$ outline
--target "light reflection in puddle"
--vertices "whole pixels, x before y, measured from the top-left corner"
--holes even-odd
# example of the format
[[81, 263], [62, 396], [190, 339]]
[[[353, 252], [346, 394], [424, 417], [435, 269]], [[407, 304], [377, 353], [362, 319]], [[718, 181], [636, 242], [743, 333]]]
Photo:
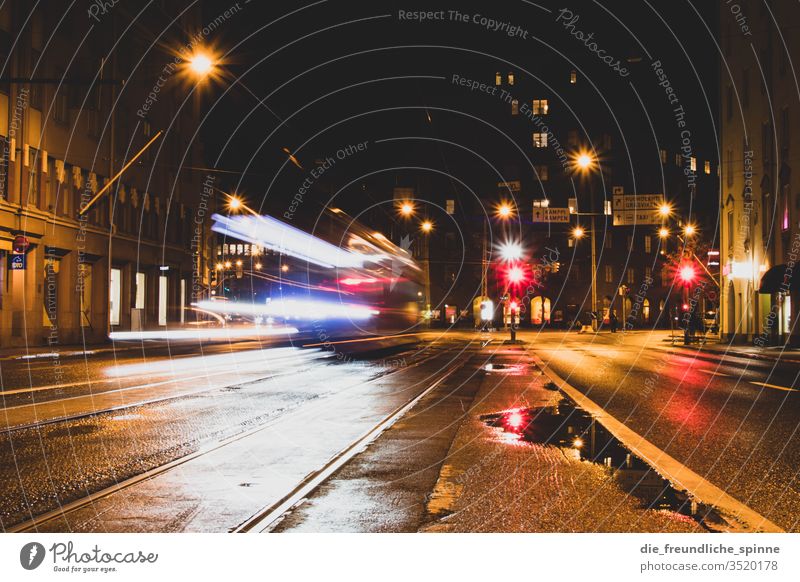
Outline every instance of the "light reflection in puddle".
[[501, 443], [519, 446], [534, 443], [560, 447], [569, 458], [604, 465], [621, 489], [638, 499], [643, 508], [660, 511], [666, 511], [690, 517], [709, 529], [715, 531], [723, 530], [727, 524], [714, 508], [699, 503], [684, 492], [677, 490], [642, 460], [634, 455], [590, 415], [563, 399], [555, 406], [531, 408], [516, 408], [480, 416], [481, 420], [491, 427], [498, 429], [497, 437]]

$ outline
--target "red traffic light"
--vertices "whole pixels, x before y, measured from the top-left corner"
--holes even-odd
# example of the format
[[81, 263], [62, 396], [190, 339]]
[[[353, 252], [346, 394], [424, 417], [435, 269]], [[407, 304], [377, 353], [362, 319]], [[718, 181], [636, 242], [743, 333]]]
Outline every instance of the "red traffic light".
[[685, 264], [680, 267], [678, 274], [681, 280], [686, 284], [692, 283], [695, 279], [697, 275], [695, 270], [693, 266]]

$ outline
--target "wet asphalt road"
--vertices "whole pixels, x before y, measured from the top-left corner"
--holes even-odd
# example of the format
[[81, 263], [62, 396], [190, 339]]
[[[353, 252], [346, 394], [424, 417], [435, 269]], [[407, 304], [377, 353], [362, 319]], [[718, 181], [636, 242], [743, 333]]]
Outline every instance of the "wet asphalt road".
[[659, 337], [640, 334], [583, 336], [575, 334], [547, 333], [526, 336], [535, 350], [552, 369], [612, 415], [690, 468], [736, 498], [787, 530], [800, 531], [800, 383], [797, 378], [800, 368], [796, 362], [776, 362], [729, 355], [723, 358], [719, 355], [682, 347], [672, 348]]
[[[3, 529], [157, 467], [310, 404], [396, 370], [396, 358], [403, 358], [404, 366], [418, 358], [460, 349], [478, 338], [471, 333], [452, 333], [436, 339], [432, 345], [356, 362], [341, 361], [321, 350], [266, 346], [260, 342], [208, 345], [201, 356], [194, 347], [152, 347], [144, 354], [138, 350], [62, 359], [56, 377], [51, 359], [0, 361], [5, 417], [37, 401], [59, 405], [65, 399], [75, 408], [92, 399], [86, 397], [153, 383], [164, 399], [148, 403], [134, 399], [121, 410], [0, 433], [0, 525]], [[800, 439], [798, 433], [800, 391], [795, 390], [799, 364], [704, 353], [663, 343], [663, 335], [617, 334], [588, 335], [521, 332], [520, 337], [555, 371], [625, 424], [707, 479], [787, 530], [800, 531]], [[451, 434], [428, 451], [421, 449], [417, 460], [432, 468], [451, 438]], [[441, 369], [441, 362], [430, 365], [430, 374]], [[417, 484], [421, 496], [430, 486]], [[444, 366], [456, 364], [443, 357]], [[471, 396], [475, 386], [464, 386]], [[50, 386], [59, 378], [61, 387]]]

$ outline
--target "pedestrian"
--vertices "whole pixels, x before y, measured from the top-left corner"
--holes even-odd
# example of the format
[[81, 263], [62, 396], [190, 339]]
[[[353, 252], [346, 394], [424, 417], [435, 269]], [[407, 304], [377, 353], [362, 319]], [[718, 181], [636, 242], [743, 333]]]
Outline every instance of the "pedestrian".
[[617, 333], [618, 321], [615, 311], [612, 311], [610, 316], [609, 318], [611, 330], [612, 333]]

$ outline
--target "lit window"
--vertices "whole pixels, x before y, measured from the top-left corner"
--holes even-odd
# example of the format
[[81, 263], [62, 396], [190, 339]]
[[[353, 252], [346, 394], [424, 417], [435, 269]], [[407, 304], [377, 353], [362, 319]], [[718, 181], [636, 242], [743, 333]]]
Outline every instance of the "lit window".
[[548, 106], [548, 100], [544, 99], [542, 100], [533, 100], [533, 113], [536, 115], [547, 115], [549, 107]]
[[652, 268], [649, 266], [645, 266], [645, 277], [646, 281], [652, 279]]
[[645, 236], [644, 239], [644, 244], [646, 254], [651, 252], [651, 237], [649, 236]]
[[536, 174], [540, 181], [548, 181], [549, 177], [548, 165], [535, 165]]
[[495, 84], [498, 86], [502, 84], [502, 77], [500, 73], [498, 72], [497, 71], [495, 78]]
[[676, 154], [675, 157], [675, 164], [680, 167], [682, 164], [682, 158], [681, 154]]
[[533, 133], [533, 143], [534, 147], [539, 148], [543, 148], [547, 147], [547, 133], [539, 132], [535, 132], [537, 133]]
[[630, 284], [634, 284], [635, 282], [635, 271], [632, 267], [627, 270], [627, 283]]
[[613, 269], [611, 265], [606, 265], [605, 268], [605, 282], [609, 283], [613, 282]]
[[696, 157], [690, 157], [690, 167], [691, 171], [696, 171], [697, 169], [697, 161]]
[[570, 73], [570, 83], [572, 84], [576, 84], [577, 80], [577, 74], [576, 70], [572, 70]]
[[661, 149], [660, 152], [660, 157], [662, 164], [665, 164], [667, 161], [667, 150], [663, 149]]
[[567, 141], [569, 146], [573, 147], [577, 147], [579, 144], [578, 135], [578, 131], [573, 129], [568, 131], [568, 137]]
[[711, 173], [711, 162], [709, 161], [705, 161], [704, 164], [704, 170], [705, 174], [710, 175]]
[[510, 85], [514, 85], [514, 75], [513, 73], [509, 73], [507, 77], [509, 86]]
[[511, 111], [512, 115], [518, 115], [519, 111], [519, 103], [517, 99], [513, 99], [511, 103]]
[[446, 200], [446, 210], [447, 214], [452, 215], [455, 213], [455, 200], [453, 199], [450, 199]]

